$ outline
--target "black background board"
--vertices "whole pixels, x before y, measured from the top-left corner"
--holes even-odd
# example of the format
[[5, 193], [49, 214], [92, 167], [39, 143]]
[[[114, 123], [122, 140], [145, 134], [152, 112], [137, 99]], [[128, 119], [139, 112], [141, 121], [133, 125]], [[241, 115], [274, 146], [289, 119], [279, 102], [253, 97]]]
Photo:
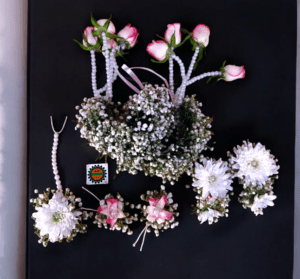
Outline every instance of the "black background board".
[[[211, 29], [210, 43], [207, 49], [207, 55], [199, 65], [194, 75], [217, 70], [225, 59], [228, 64], [245, 65], [247, 78], [229, 83], [221, 82], [214, 85], [200, 81], [188, 87], [187, 94], [196, 94], [198, 100], [202, 102], [204, 114], [213, 117], [212, 130], [215, 134], [210, 143], [216, 142], [214, 152], [205, 152], [205, 155], [226, 160], [228, 150], [248, 139], [253, 142], [262, 142], [280, 160], [280, 176], [275, 185], [276, 206], [265, 210], [263, 216], [256, 217], [249, 209], [245, 210], [236, 200], [242, 187], [235, 180], [234, 185], [235, 193], [229, 206], [229, 218], [220, 218], [219, 223], [200, 225], [196, 216], [190, 214], [191, 204], [195, 204], [195, 195], [192, 189], [186, 189], [185, 185], [191, 183], [191, 178], [184, 175], [174, 186], [166, 184], [167, 190], [173, 192], [175, 202], [179, 203], [179, 227], [165, 231], [157, 239], [153, 233], [147, 235], [143, 251], [131, 246], [144, 226], [138, 222], [133, 227], [133, 236], [98, 228], [90, 220], [87, 234], [80, 234], [69, 244], [49, 244], [47, 248], [37, 243], [38, 238], [34, 233], [32, 218], [33, 207], [28, 203], [27, 279], [77, 278], [194, 278], [211, 279], [220, 278], [241, 279], [265, 278], [282, 279], [292, 279], [293, 259], [294, 171], [296, 34], [296, 0], [247, 0], [241, 1], [201, 0], [108, 1], [84, 0], [36, 1], [30, 0], [29, 5], [29, 72], [28, 113], [29, 121], [28, 172], [28, 199], [34, 197], [34, 189], [44, 190], [48, 187], [55, 188], [51, 164], [51, 154], [53, 134], [50, 125], [49, 116], [53, 115], [56, 128], [60, 128], [66, 114], [70, 119], [60, 138], [58, 157], [58, 166], [63, 186], [71, 188], [76, 196], [81, 196], [85, 205], [96, 209], [99, 202], [80, 188], [85, 185], [85, 165], [96, 161], [97, 152], [86, 144], [75, 129], [75, 106], [81, 104], [84, 97], [92, 97], [90, 74], [90, 54], [82, 50], [74, 43], [73, 39], [81, 40], [83, 31], [90, 24], [90, 15], [92, 11], [96, 19], [107, 18], [112, 13], [117, 32], [129, 23], [138, 28], [139, 33], [138, 44], [126, 55], [127, 65], [149, 67], [168, 78], [168, 64], [153, 64], [145, 50], [148, 43], [156, 39], [156, 33], [163, 36], [168, 23], [180, 22], [185, 29], [192, 30], [199, 23], [207, 24]], [[139, 196], [149, 190], [159, 189], [162, 179], [145, 177], [143, 173], [134, 176], [127, 173], [121, 173], [113, 180], [116, 168], [114, 160], [108, 159], [110, 185], [87, 187], [100, 197], [110, 193], [120, 193], [124, 199], [136, 204], [140, 202]], [[114, 101], [125, 102], [134, 92], [119, 79], [114, 85]], [[97, 53], [97, 77], [99, 86], [105, 83], [104, 57]], [[176, 51], [187, 65], [192, 57], [191, 45], [187, 43]], [[143, 71], [135, 71], [141, 80], [153, 83], [162, 83], [156, 76]], [[174, 81], [180, 82], [179, 68], [176, 64]], [[118, 60], [120, 67], [124, 61]]]

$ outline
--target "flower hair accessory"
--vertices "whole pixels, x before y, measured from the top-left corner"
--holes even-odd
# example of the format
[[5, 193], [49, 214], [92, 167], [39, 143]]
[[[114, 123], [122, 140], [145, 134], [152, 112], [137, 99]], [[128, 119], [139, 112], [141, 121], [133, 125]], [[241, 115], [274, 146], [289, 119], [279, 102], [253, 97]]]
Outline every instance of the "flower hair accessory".
[[163, 231], [169, 228], [174, 228], [179, 225], [179, 221], [175, 222], [175, 217], [180, 215], [174, 211], [177, 210], [178, 204], [173, 204], [172, 193], [167, 193], [164, 186], [161, 186], [160, 192], [156, 191], [147, 191], [147, 195], [142, 195], [141, 199], [150, 204], [142, 206], [138, 205], [137, 208], [141, 208], [141, 211], [144, 217], [141, 217], [140, 221], [146, 223], [145, 227], [142, 231], [133, 245], [135, 247], [141, 236], [144, 234], [140, 250], [141, 252], [142, 250], [145, 239], [146, 233], [151, 232], [151, 227], [153, 228], [156, 236], [159, 236], [159, 230]]
[[269, 206], [274, 206], [273, 200], [277, 198], [276, 197], [273, 192], [273, 183], [278, 177], [278, 172], [279, 166], [276, 165], [277, 160], [274, 156], [270, 154], [270, 150], [266, 150], [265, 146], [260, 143], [255, 144], [253, 143], [244, 141], [243, 145], [233, 149], [235, 154], [235, 156], [228, 152], [229, 159], [234, 177], [238, 177], [240, 185], [243, 185], [243, 190], [240, 194], [239, 201], [243, 206], [245, 208], [251, 208], [255, 215], [263, 214], [263, 209]]
[[192, 213], [197, 215], [200, 222], [203, 223], [206, 221], [210, 224], [217, 222], [219, 217], [225, 216], [228, 217], [228, 208], [230, 199], [228, 194], [233, 194], [231, 185], [232, 181], [232, 176], [227, 162], [224, 162], [220, 159], [217, 161], [213, 159], [203, 158], [202, 160], [202, 164], [195, 162], [195, 172], [193, 178], [195, 182], [191, 185], [195, 187], [194, 190], [197, 194], [196, 198], [197, 200], [196, 206], [193, 206]]
[[78, 207], [82, 206], [81, 198], [76, 198], [74, 194], [67, 187], [64, 193], [63, 191], [59, 175], [58, 173], [56, 157], [59, 139], [59, 135], [63, 130], [67, 121], [67, 116], [62, 128], [59, 132], [56, 132], [53, 125], [52, 117], [50, 117], [52, 127], [54, 134], [54, 139], [52, 153], [52, 161], [53, 171], [57, 187], [56, 191], [47, 187], [46, 192], [39, 194], [38, 189], [34, 191], [39, 196], [36, 198], [29, 201], [35, 205], [35, 211], [32, 215], [32, 217], [35, 221], [34, 226], [36, 230], [34, 231], [40, 238], [38, 242], [43, 244], [46, 247], [49, 241], [53, 243], [56, 242], [62, 242], [63, 238], [68, 242], [72, 241], [79, 231], [81, 233], [86, 233], [87, 226], [81, 222], [92, 216], [85, 211], [82, 212]]
[[[82, 209], [96, 212], [95, 217], [94, 224], [97, 224], [99, 228], [105, 227], [105, 229], [116, 230], [122, 230], [122, 232], [131, 235], [132, 233], [128, 225], [134, 221], [138, 220], [137, 214], [130, 216], [130, 214], [125, 212], [124, 211], [124, 201], [120, 194], [117, 194], [116, 199], [110, 194], [106, 195], [102, 201], [94, 194], [85, 188], [83, 186], [82, 188], [96, 198], [99, 202], [99, 206], [97, 210], [89, 208], [82, 208]], [[125, 203], [127, 205], [130, 203]]]
[[[95, 97], [89, 98], [84, 98], [82, 105], [75, 108], [80, 112], [76, 115], [77, 121], [76, 129], [80, 129], [81, 137], [86, 138], [93, 147], [103, 156], [108, 156], [117, 161], [117, 173], [123, 170], [135, 175], [138, 171], [143, 171], [145, 175], [162, 177], [163, 183], [170, 181], [173, 185], [183, 173], [192, 174], [194, 162], [201, 158], [202, 151], [209, 148], [207, 144], [212, 135], [210, 131], [212, 119], [204, 115], [200, 108], [202, 104], [196, 100], [194, 96], [185, 96], [187, 86], [206, 77], [220, 80], [231, 81], [245, 76], [244, 66], [240, 67], [223, 64], [220, 70], [206, 73], [191, 78], [192, 72], [203, 56], [204, 51], [209, 42], [210, 30], [205, 24], [198, 24], [192, 32], [182, 29], [180, 23], [169, 24], [165, 33], [165, 37], [158, 41], [154, 41], [148, 45], [147, 52], [155, 58], [154, 62], [163, 63], [169, 60], [169, 82], [163, 77], [152, 70], [142, 67], [136, 67], [130, 68], [125, 65], [121, 67], [136, 82], [137, 86], [128, 81], [120, 72], [116, 60], [117, 56], [123, 56], [125, 48], [129, 49], [137, 44], [138, 30], [129, 24], [115, 36], [116, 29], [110, 19], [103, 19], [96, 21], [92, 15], [91, 20], [94, 27], [88, 27], [83, 37], [83, 44], [77, 43], [85, 50], [90, 51], [92, 63], [92, 86]], [[112, 85], [118, 76], [137, 93], [124, 104], [112, 102]], [[105, 57], [107, 84], [102, 88], [97, 90], [96, 81], [96, 75], [95, 52], [102, 52]], [[194, 54], [187, 71], [181, 59], [175, 54], [175, 50], [188, 40], [192, 43]], [[162, 79], [165, 84], [161, 86], [155, 86], [148, 84], [143, 84], [132, 70], [141, 69], [149, 71]], [[174, 59], [179, 65], [182, 81], [181, 85], [175, 90], [173, 63]], [[114, 42], [108, 45], [108, 39]], [[187, 34], [183, 39], [182, 33]], [[105, 92], [104, 96], [99, 95]]]

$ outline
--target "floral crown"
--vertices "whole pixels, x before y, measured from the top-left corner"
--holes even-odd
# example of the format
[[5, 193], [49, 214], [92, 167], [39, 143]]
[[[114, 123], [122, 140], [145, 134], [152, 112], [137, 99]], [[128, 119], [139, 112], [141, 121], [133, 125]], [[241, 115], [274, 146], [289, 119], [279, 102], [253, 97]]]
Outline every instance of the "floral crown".
[[[220, 70], [206, 73], [191, 78], [192, 73], [201, 59], [209, 42], [210, 30], [205, 24], [198, 24], [192, 32], [182, 29], [180, 23], [169, 24], [164, 36], [161, 40], [150, 43], [147, 48], [147, 52], [155, 58], [154, 62], [161, 63], [169, 61], [169, 82], [163, 77], [152, 70], [142, 67], [130, 68], [125, 65], [121, 66], [133, 79], [140, 88], [138, 88], [130, 82], [120, 73], [116, 58], [125, 54], [124, 49], [130, 49], [136, 45], [139, 34], [136, 28], [129, 24], [116, 34], [116, 28], [110, 19], [101, 19], [97, 21], [91, 16], [92, 27], [87, 27], [84, 32], [82, 43], [76, 41], [83, 49], [90, 52], [92, 67], [92, 86], [94, 97], [84, 99], [83, 105], [77, 107], [78, 111], [76, 129], [80, 129], [81, 137], [86, 138], [89, 142], [101, 155], [110, 157], [117, 160], [117, 173], [121, 171], [127, 171], [133, 175], [142, 170], [146, 175], [162, 177], [163, 182], [169, 181], [174, 184], [184, 172], [191, 176], [193, 172], [194, 162], [201, 158], [201, 152], [209, 148], [207, 144], [213, 134], [210, 130], [212, 119], [204, 115], [200, 109], [202, 104], [196, 100], [194, 95], [190, 97], [185, 94], [187, 86], [204, 78], [229, 81], [245, 77], [245, 68], [223, 64]], [[113, 82], [119, 77], [136, 92], [123, 106], [119, 103], [112, 102], [113, 92]], [[166, 83], [162, 86], [144, 85], [131, 69], [141, 69], [149, 71], [160, 77]], [[101, 52], [105, 57], [105, 63], [107, 82], [102, 88], [98, 89], [96, 79], [96, 52]], [[188, 41], [192, 43], [194, 54], [187, 70], [179, 57], [175, 53], [175, 49]], [[175, 88], [173, 76], [174, 72], [174, 60], [178, 63], [182, 80], [181, 85]], [[187, 34], [183, 39], [182, 34]]]

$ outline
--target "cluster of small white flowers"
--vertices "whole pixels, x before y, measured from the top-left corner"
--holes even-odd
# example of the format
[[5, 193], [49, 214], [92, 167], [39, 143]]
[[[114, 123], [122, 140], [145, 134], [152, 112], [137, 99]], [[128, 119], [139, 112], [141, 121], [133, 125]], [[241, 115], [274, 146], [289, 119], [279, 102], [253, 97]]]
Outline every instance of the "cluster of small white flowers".
[[[123, 218], [118, 218], [116, 223], [115, 223], [113, 227], [112, 227], [108, 224], [107, 223], [107, 216], [103, 214], [99, 213], [95, 213], [95, 219], [93, 223], [98, 225], [99, 228], [103, 228], [108, 229], [114, 231], [114, 230], [121, 231], [126, 234], [126, 231], [128, 235], [132, 235], [133, 231], [127, 226], [133, 223], [133, 221], [138, 221], [138, 214], [133, 214], [135, 215], [130, 216], [130, 214], [126, 212], [123, 212], [125, 217]], [[124, 204], [124, 200], [121, 196], [120, 194], [117, 194], [116, 198], [122, 205], [122, 209], [123, 211]], [[104, 204], [106, 199], [114, 199], [114, 197], [110, 194], [109, 194], [105, 196], [104, 200], [101, 201], [100, 205]], [[128, 201], [127, 203], [126, 201], [125, 205], [129, 205]]]
[[162, 232], [170, 228], [173, 229], [180, 224], [179, 223], [179, 222], [174, 219], [179, 216], [179, 212], [174, 212], [178, 209], [178, 204], [173, 202], [172, 196], [173, 198], [172, 192], [168, 193], [165, 190], [165, 186], [162, 185], [160, 191], [155, 190], [153, 191], [147, 191], [146, 195], [141, 195], [141, 199], [146, 202], [148, 203], [149, 198], [161, 198], [162, 196], [166, 196], [167, 202], [165, 206], [165, 210], [172, 213], [173, 215], [171, 219], [169, 220], [166, 219], [165, 221], [161, 223], [156, 221], [150, 223], [147, 219], [147, 214], [148, 216], [147, 209], [147, 205], [142, 206], [141, 208], [141, 212], [144, 217], [140, 217], [140, 222], [146, 222], [147, 228], [146, 230], [148, 234], [149, 233], [151, 232], [151, 226], [154, 230], [155, 234], [158, 238], [160, 230]]
[[200, 109], [201, 105], [194, 97], [186, 97], [179, 108], [175, 108], [169, 97], [168, 89], [164, 87], [145, 85], [144, 89], [138, 94], [131, 96], [128, 102], [120, 109], [114, 103], [105, 101], [102, 97], [85, 98], [81, 108], [78, 106], [79, 113], [76, 117], [78, 122], [75, 129], [80, 129], [81, 137], [86, 138], [89, 142], [101, 155], [110, 157], [117, 160], [117, 173], [121, 171], [127, 171], [132, 174], [137, 174], [138, 171], [144, 171], [146, 175], [161, 177], [164, 184], [168, 179], [173, 185], [183, 173], [192, 174], [193, 162], [201, 157], [201, 152], [207, 148], [207, 143], [211, 136], [210, 128], [211, 119], [203, 115]]
[[64, 238], [68, 242], [72, 241], [79, 231], [81, 233], [86, 233], [87, 225], [81, 223], [89, 217], [92, 217], [93, 213], [88, 214], [87, 212], [76, 209], [77, 205], [81, 208], [82, 203], [80, 198], [76, 198], [70, 190], [66, 188], [65, 194], [60, 190], [52, 190], [48, 187], [45, 193], [39, 194], [38, 190], [34, 190], [37, 195], [38, 193], [38, 197], [29, 201], [35, 205], [35, 211], [32, 215], [32, 217], [35, 221], [34, 225], [35, 231], [39, 238], [38, 242], [43, 244], [45, 248], [49, 242], [61, 242]]
[[197, 215], [200, 222], [203, 223], [206, 221], [210, 224], [217, 222], [219, 217], [225, 216], [228, 217], [228, 208], [230, 200], [229, 195], [234, 193], [230, 192], [234, 189], [230, 186], [232, 182], [230, 170], [228, 167], [228, 163], [224, 162], [220, 159], [217, 161], [213, 159], [202, 158], [202, 165], [198, 163], [195, 163], [195, 172], [193, 176], [194, 183], [191, 185], [195, 187], [193, 191], [197, 192], [196, 199], [196, 206], [193, 205], [192, 213]]
[[228, 217], [228, 208], [230, 200], [229, 194], [226, 194], [224, 198], [218, 197], [220, 198], [214, 198], [213, 196], [209, 195], [206, 199], [202, 199], [202, 189], [198, 188], [195, 188], [194, 191], [196, 191], [198, 195], [196, 196], [197, 202], [196, 201], [196, 206], [192, 205], [193, 209], [192, 208], [192, 213], [197, 215], [200, 222], [203, 223], [208, 220], [208, 224], [212, 224], [218, 222], [218, 218], [223, 216]]
[[265, 146], [262, 146], [260, 143], [254, 144], [244, 141], [244, 144], [234, 149], [235, 156], [228, 152], [228, 156], [230, 157], [229, 161], [232, 166], [232, 171], [234, 176], [239, 178], [239, 183], [243, 185], [243, 190], [240, 194], [239, 200], [243, 205], [244, 208], [251, 208], [255, 215], [263, 214], [263, 209], [269, 206], [274, 206], [273, 200], [277, 198], [276, 197], [273, 192], [273, 183], [278, 177], [278, 172], [279, 166], [276, 165], [277, 160], [274, 156], [270, 154], [270, 150], [266, 150]]

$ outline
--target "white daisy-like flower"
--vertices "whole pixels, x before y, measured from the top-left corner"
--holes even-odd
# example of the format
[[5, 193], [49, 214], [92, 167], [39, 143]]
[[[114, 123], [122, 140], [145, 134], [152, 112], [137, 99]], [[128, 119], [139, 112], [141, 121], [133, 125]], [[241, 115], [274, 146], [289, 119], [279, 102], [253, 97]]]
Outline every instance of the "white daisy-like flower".
[[264, 185], [271, 175], [278, 174], [279, 165], [277, 166], [273, 155], [271, 155], [269, 150], [266, 150], [265, 146], [260, 143], [253, 145], [252, 143], [244, 141], [244, 144], [241, 146], [237, 146], [234, 150], [236, 157], [231, 156], [230, 161], [233, 169], [237, 170], [236, 176], [240, 178], [245, 178], [246, 185], [249, 186], [250, 183], [257, 184], [261, 186]]
[[82, 214], [82, 212], [78, 211], [71, 212], [74, 208], [63, 195], [61, 192], [56, 192], [47, 204], [43, 204], [39, 207], [36, 207], [37, 212], [33, 213], [32, 215], [36, 222], [36, 228], [40, 230], [40, 235], [44, 236], [48, 235], [49, 241], [52, 242], [56, 242], [65, 238], [70, 237], [71, 233], [75, 229], [78, 222], [78, 218], [76, 218]]
[[271, 194], [265, 193], [267, 194], [265, 194], [261, 196], [256, 195], [254, 199], [254, 202], [252, 206], [251, 205], [251, 210], [254, 212], [256, 216], [260, 214], [263, 215], [263, 211], [262, 210], [268, 206], [274, 206], [274, 204], [273, 200], [276, 199], [276, 196]]
[[230, 186], [232, 182], [231, 178], [231, 174], [228, 172], [229, 170], [227, 162], [223, 162], [220, 158], [218, 161], [203, 159], [202, 161], [203, 165], [196, 162], [195, 165], [195, 177], [199, 180], [197, 180], [191, 185], [198, 188], [202, 188], [202, 198], [204, 199], [211, 195], [215, 198], [219, 197], [224, 198], [229, 190], [233, 190], [234, 189]]
[[206, 221], [208, 221], [209, 224], [212, 224], [214, 222], [214, 218], [217, 218], [223, 215], [221, 214], [217, 211], [209, 208], [208, 211], [204, 211], [204, 212], [198, 215], [198, 219], [201, 223], [201, 224], [205, 222]]

